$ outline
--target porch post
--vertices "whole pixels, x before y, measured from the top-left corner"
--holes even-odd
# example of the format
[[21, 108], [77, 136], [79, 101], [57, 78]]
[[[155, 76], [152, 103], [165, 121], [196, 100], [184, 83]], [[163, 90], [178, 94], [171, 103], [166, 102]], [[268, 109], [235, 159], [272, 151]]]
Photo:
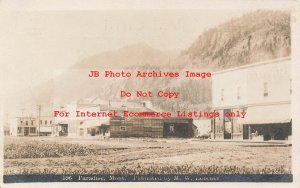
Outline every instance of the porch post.
[[248, 132], [249, 136], [248, 134], [249, 140], [253, 139], [250, 137], [252, 137], [251, 134], [252, 136], [251, 131], [251, 125], [248, 125]]
[[211, 135], [213, 140], [214, 138], [215, 140], [215, 117], [214, 117], [211, 123], [212, 125], [212, 135]]

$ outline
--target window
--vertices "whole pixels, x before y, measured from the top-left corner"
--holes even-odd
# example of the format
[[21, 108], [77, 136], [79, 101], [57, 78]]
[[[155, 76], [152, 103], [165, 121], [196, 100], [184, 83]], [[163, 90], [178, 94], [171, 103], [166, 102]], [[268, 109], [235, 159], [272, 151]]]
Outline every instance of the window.
[[47, 120], [45, 120], [45, 125], [47, 125]]
[[26, 125], [28, 125], [28, 121], [26, 121]]
[[126, 131], [126, 126], [120, 126], [120, 131]]
[[23, 123], [23, 121], [20, 121], [21, 126]]
[[36, 128], [34, 127], [30, 127], [30, 133], [35, 133], [36, 132]]
[[22, 133], [22, 127], [18, 127], [17, 130], [18, 133]]
[[40, 120], [40, 124], [42, 124], [42, 120]]
[[264, 97], [267, 97], [268, 95], [268, 83], [266, 81], [264, 84]]
[[230, 118], [231, 110], [232, 109], [224, 109], [224, 113], [225, 119], [224, 118], [225, 122], [231, 122], [231, 116]]
[[50, 120], [50, 124], [52, 124], [52, 120]]
[[33, 125], [33, 121], [31, 121], [31, 125]]
[[240, 98], [240, 87], [238, 87], [237, 90], [237, 100], [240, 100], [241, 96]]
[[224, 89], [221, 89], [221, 101], [224, 101]]

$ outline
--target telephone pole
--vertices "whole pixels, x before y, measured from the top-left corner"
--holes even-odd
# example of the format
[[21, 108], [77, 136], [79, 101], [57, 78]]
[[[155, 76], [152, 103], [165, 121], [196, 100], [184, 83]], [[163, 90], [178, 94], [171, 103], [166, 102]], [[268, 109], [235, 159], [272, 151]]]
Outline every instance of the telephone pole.
[[41, 105], [37, 105], [38, 111], [38, 126], [39, 124], [38, 129], [38, 138], [40, 135], [40, 117]]
[[20, 109], [22, 113], [22, 117], [24, 117], [24, 112], [25, 108], [22, 108]]

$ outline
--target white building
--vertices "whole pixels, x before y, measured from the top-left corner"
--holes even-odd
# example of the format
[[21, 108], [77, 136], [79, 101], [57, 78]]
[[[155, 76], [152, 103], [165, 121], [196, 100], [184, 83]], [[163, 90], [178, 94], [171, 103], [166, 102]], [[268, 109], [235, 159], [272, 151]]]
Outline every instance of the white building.
[[[291, 84], [291, 61], [289, 57], [275, 60], [252, 64], [248, 65], [216, 72], [212, 75], [212, 105], [214, 110], [220, 113], [220, 117], [214, 119], [212, 128], [212, 134], [214, 139], [241, 139], [264, 140], [283, 140], [288, 139], [291, 135], [291, 95], [292, 91]], [[241, 115], [241, 112], [246, 113], [244, 118], [238, 117], [226, 117], [225, 115], [232, 112], [236, 115]]]
[[55, 123], [54, 129], [52, 131], [52, 136], [64, 136], [76, 138], [80, 137], [89, 138], [106, 138], [110, 136], [109, 123], [110, 118], [106, 117], [76, 117], [76, 111], [87, 112], [85, 111], [94, 112], [109, 112], [109, 101], [104, 101], [97, 98], [91, 98], [89, 99], [82, 99], [77, 102], [74, 102], [66, 105], [57, 110], [61, 112], [68, 112], [70, 113], [68, 117], [54, 117]]
[[62, 136], [75, 137], [77, 136], [76, 131], [77, 127], [78, 127], [80, 122], [76, 120], [75, 113], [72, 113], [76, 111], [77, 107], [77, 103], [73, 103], [71, 104], [64, 106], [66, 107], [62, 107], [59, 109], [55, 109], [61, 112], [72, 112], [69, 116], [59, 117], [61, 116], [55, 117], [54, 118], [54, 124], [55, 124], [52, 130], [52, 136]]
[[208, 136], [209, 138], [211, 131], [211, 119], [195, 119], [197, 120], [193, 120], [193, 124], [195, 125], [197, 129], [195, 130], [197, 130], [195, 134], [194, 133], [194, 137], [203, 137]]
[[[52, 136], [64, 136], [76, 138], [96, 138], [94, 139], [102, 138], [106, 138], [110, 137], [110, 127], [111, 117], [89, 117], [79, 116], [81, 117], [76, 116], [76, 111], [85, 112], [96, 112], [107, 113], [105, 114], [116, 112], [117, 116], [121, 116], [125, 110], [132, 111], [141, 111], [139, 109], [152, 108], [152, 103], [149, 101], [144, 101], [140, 103], [135, 102], [117, 101], [104, 101], [98, 98], [94, 98], [90, 99], [81, 99], [80, 101], [71, 103], [60, 108], [55, 111], [66, 112], [70, 113], [68, 117], [59, 117], [61, 116], [54, 117], [55, 124], [52, 130]], [[112, 117], [113, 118], [119, 118], [117, 117]]]
[[54, 128], [54, 121], [52, 116], [41, 116], [37, 118], [39, 121], [39, 125], [37, 122], [37, 132], [40, 132], [40, 136], [50, 136], [52, 132], [53, 126]]

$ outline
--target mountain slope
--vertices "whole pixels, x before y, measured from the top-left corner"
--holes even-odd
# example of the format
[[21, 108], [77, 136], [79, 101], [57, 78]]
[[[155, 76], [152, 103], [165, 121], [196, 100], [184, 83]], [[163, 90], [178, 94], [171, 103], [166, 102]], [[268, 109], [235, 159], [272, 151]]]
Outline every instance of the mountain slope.
[[115, 50], [101, 53], [92, 56], [87, 58], [76, 64], [73, 68], [80, 69], [87, 69], [91, 68], [94, 69], [113, 68], [117, 68], [117, 69], [126, 67], [135, 66], [142, 66], [148, 64], [159, 65], [159, 66], [163, 65], [167, 63], [177, 56], [178, 52], [168, 51], [167, 52], [158, 50], [151, 47], [147, 45], [142, 43], [134, 44]]
[[188, 58], [189, 63], [193, 63], [195, 65], [204, 65], [213, 67], [219, 69], [238, 66], [257, 62], [267, 60], [288, 56], [290, 55], [291, 47], [290, 12], [281, 11], [259, 10], [245, 15], [239, 18], [233, 19], [230, 21], [215, 28], [209, 30], [200, 35], [196, 41], [186, 50], [181, 53], [183, 57]]

